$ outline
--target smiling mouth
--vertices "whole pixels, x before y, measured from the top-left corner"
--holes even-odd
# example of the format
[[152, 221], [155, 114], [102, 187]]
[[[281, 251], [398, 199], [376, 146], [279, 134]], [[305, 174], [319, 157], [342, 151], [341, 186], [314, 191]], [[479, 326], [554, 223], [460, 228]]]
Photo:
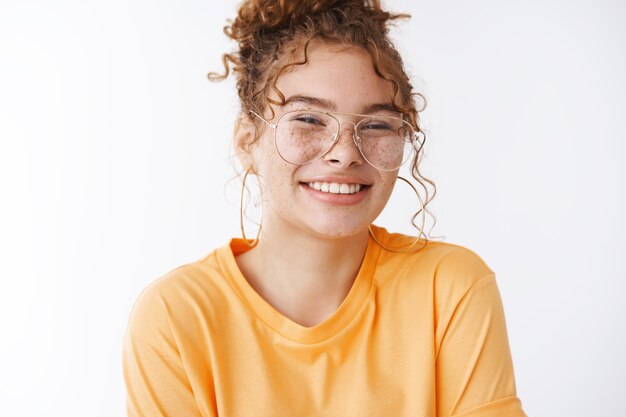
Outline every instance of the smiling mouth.
[[353, 183], [353, 184], [342, 183], [324, 182], [309, 182], [305, 183], [300, 183], [311, 188], [325, 193], [336, 194], [355, 194], [366, 189], [370, 187], [369, 185]]

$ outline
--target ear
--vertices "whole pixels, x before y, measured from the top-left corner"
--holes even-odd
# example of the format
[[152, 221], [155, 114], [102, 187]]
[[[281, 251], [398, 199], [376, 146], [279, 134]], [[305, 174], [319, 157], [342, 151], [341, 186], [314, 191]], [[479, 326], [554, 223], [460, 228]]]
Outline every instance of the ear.
[[254, 172], [252, 153], [253, 144], [256, 134], [256, 127], [250, 118], [247, 114], [241, 113], [235, 123], [234, 133], [233, 136], [235, 152], [238, 159], [244, 170], [251, 170]]

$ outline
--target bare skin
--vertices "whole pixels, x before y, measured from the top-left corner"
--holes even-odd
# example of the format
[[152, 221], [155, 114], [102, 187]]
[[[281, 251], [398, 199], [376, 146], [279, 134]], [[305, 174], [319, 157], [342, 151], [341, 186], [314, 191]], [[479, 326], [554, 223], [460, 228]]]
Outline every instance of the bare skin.
[[322, 322], [334, 313], [348, 294], [360, 267], [365, 251], [367, 236], [358, 235], [342, 239], [342, 244], [332, 240], [309, 239], [303, 238], [292, 240], [288, 242], [281, 238], [273, 239], [270, 234], [281, 234], [277, 227], [270, 232], [263, 234], [263, 240], [253, 249], [235, 258], [242, 272], [252, 287], [270, 304], [278, 311], [295, 322], [305, 327], [312, 327]]

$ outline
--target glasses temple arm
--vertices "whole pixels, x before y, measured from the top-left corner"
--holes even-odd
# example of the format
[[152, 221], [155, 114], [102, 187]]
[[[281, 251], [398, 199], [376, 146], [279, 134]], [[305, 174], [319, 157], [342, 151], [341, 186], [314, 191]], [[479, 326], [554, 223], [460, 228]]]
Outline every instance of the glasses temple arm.
[[254, 111], [252, 110], [248, 110], [249, 113], [252, 114], [257, 117], [261, 120], [271, 128], [276, 128], [276, 125], [271, 123], [270, 123], [261, 116]]

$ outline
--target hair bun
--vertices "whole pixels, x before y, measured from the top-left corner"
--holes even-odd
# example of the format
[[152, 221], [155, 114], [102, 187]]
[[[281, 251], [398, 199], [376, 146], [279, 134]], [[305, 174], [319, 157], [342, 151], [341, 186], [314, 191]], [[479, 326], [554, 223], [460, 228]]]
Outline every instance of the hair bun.
[[334, 11], [340, 15], [344, 15], [348, 9], [357, 9], [367, 11], [370, 18], [380, 21], [383, 31], [386, 21], [400, 17], [400, 15], [392, 15], [382, 10], [379, 0], [303, 0], [299, 1], [289, 0], [251, 0], [243, 2], [239, 9], [236, 19], [224, 28], [225, 35], [238, 42], [240, 50], [244, 50], [252, 44], [256, 36], [271, 36], [273, 32], [288, 30], [319, 13]]
[[412, 87], [404, 70], [401, 57], [387, 36], [389, 21], [411, 17], [405, 14], [393, 14], [381, 9], [380, 0], [246, 0], [239, 6], [237, 17], [223, 28], [226, 35], [239, 44], [237, 50], [222, 55], [224, 74], [209, 72], [208, 79], [215, 81], [224, 79], [233, 71], [237, 78], [237, 90], [245, 110], [265, 108], [269, 101], [267, 94], [271, 88], [276, 89], [274, 83], [284, 68], [274, 66], [284, 53], [293, 53], [303, 45], [304, 59], [300, 64], [306, 63], [307, 45], [313, 39], [359, 46], [368, 51], [379, 76], [391, 81], [389, 73], [380, 72], [383, 66], [393, 73], [394, 92], [403, 91], [403, 103], [412, 103], [411, 94]]

